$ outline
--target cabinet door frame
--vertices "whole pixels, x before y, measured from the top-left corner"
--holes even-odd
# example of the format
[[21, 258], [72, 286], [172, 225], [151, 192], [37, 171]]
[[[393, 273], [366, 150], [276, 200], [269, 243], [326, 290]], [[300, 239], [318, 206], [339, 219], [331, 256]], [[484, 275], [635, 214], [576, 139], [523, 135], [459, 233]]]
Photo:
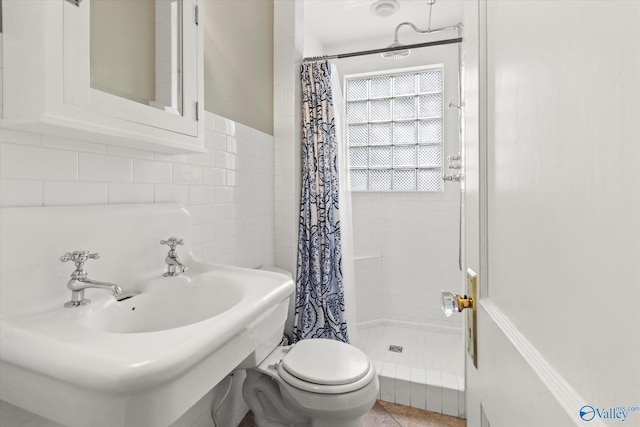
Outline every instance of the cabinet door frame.
[[3, 38], [3, 109], [0, 127], [25, 132], [45, 134], [67, 139], [113, 145], [164, 153], [205, 153], [203, 112], [204, 106], [204, 74], [203, 27], [196, 24], [195, 14], [198, 0], [183, 0], [183, 21], [184, 33], [183, 112], [182, 116], [101, 92], [90, 87], [90, 12], [91, 0], [83, 0], [78, 7], [65, 0], [32, 0], [26, 1], [4, 2], [3, 7], [5, 22]]

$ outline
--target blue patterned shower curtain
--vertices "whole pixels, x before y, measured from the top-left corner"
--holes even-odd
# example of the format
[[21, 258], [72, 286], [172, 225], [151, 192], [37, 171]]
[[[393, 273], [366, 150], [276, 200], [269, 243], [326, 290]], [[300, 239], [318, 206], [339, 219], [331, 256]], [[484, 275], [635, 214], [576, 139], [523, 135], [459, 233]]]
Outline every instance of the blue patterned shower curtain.
[[302, 100], [302, 184], [299, 226], [296, 295], [295, 306], [294, 342], [309, 338], [326, 338], [348, 342], [347, 326], [345, 312], [342, 261], [341, 228], [339, 216], [338, 147], [336, 133], [336, 123], [331, 84], [330, 65], [327, 61], [305, 63], [301, 66]]

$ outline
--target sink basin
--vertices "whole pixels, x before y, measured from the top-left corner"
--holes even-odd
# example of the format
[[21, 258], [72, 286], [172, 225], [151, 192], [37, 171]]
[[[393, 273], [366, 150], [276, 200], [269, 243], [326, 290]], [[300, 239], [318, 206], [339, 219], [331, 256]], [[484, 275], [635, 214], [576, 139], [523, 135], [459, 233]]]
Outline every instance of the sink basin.
[[215, 317], [236, 306], [248, 292], [241, 281], [230, 278], [222, 280], [214, 273], [209, 272], [195, 277], [188, 276], [166, 277], [155, 279], [143, 284], [129, 297], [121, 300], [109, 299], [101, 305], [93, 306], [94, 310], [87, 317], [87, 326], [109, 333], [136, 333], [153, 332], [183, 327]]
[[[192, 255], [190, 217], [182, 206], [175, 204], [41, 208], [3, 208], [0, 213], [0, 294], [0, 399], [67, 426], [111, 426], [153, 427], [171, 424], [245, 360], [258, 359], [277, 345], [281, 338], [294, 285], [291, 279], [278, 273], [201, 262]], [[71, 295], [65, 285], [73, 268], [58, 261], [62, 253], [78, 249], [90, 249], [101, 253], [101, 258], [85, 264], [89, 278], [120, 284], [128, 298], [119, 301], [102, 289], [86, 289], [86, 296], [92, 301], [89, 305], [73, 308], [62, 307]], [[164, 277], [166, 248], [157, 242], [172, 235], [184, 237], [185, 245], [178, 248], [179, 256], [190, 269], [179, 277]]]

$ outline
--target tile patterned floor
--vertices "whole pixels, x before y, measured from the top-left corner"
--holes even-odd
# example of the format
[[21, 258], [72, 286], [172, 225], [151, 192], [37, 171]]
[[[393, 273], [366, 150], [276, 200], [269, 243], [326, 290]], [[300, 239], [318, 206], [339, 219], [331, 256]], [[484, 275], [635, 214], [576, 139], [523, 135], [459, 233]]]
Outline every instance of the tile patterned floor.
[[374, 427], [378, 426], [391, 427], [466, 427], [466, 420], [433, 412], [426, 411], [397, 404], [382, 401], [378, 401], [367, 415], [365, 419], [364, 427]]
[[[382, 401], [377, 401], [371, 411], [366, 415], [363, 427], [466, 427], [466, 420], [437, 413], [422, 410], [401, 405]], [[256, 427], [253, 415], [250, 411], [237, 427]]]

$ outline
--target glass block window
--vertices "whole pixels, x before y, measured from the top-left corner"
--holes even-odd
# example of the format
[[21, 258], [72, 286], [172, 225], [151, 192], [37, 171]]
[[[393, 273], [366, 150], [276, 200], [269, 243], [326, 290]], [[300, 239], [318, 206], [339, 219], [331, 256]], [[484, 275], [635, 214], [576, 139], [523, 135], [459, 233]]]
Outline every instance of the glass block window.
[[360, 76], [346, 79], [347, 140], [349, 149], [349, 165], [352, 190], [357, 191], [442, 191], [443, 100], [443, 68], [430, 68], [424, 70], [385, 75]]

